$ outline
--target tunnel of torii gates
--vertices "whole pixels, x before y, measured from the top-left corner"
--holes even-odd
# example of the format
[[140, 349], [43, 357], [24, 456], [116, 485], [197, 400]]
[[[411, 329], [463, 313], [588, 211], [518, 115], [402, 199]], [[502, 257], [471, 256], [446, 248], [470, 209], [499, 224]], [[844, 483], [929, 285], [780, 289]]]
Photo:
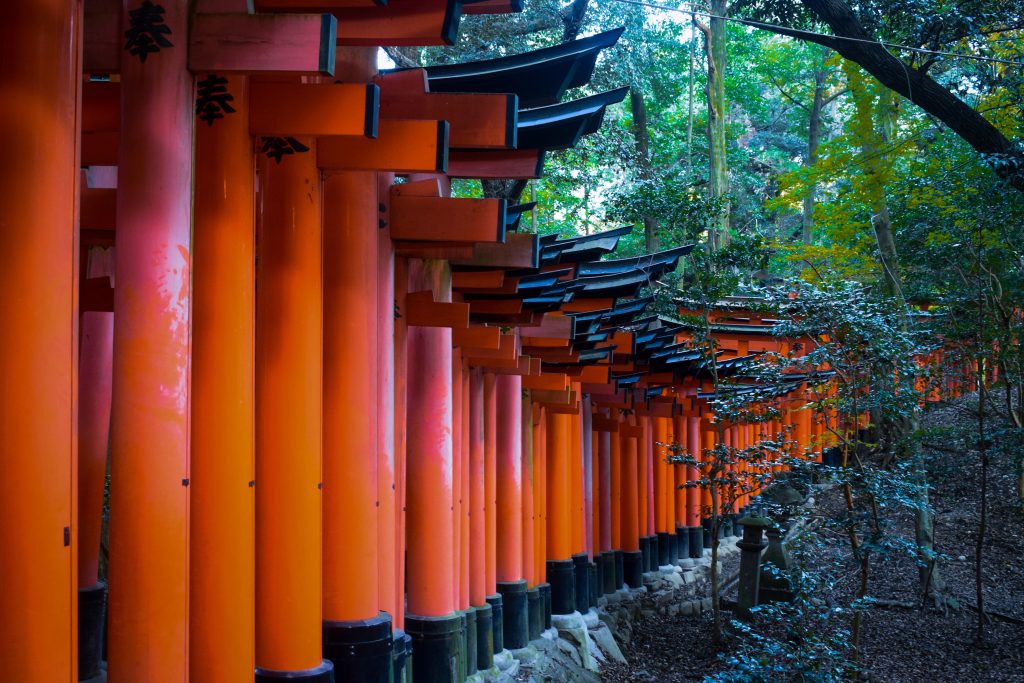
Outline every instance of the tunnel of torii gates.
[[[698, 476], [696, 468], [666, 463], [663, 444], [677, 440], [696, 453], [714, 446], [712, 403], [681, 326], [648, 314], [639, 288], [676, 266], [688, 247], [630, 259], [605, 259], [630, 227], [565, 240], [518, 230], [532, 204], [450, 197], [450, 178], [537, 178], [547, 151], [568, 148], [601, 125], [605, 108], [624, 99], [625, 88], [565, 102], [565, 91], [588, 83], [600, 52], [617, 42], [621, 29], [525, 54], [481, 62], [378, 73], [377, 46], [452, 44], [462, 14], [518, 12], [519, 0], [209, 0], [33, 0], [0, 3], [0, 117], [9, 159], [0, 192], [0, 319], [0, 434], [4, 448], [0, 477], [0, 668], [4, 680], [39, 683], [109, 678], [114, 683], [277, 681], [453, 681], [491, 666], [494, 651], [525, 646], [556, 614], [580, 610], [659, 564], [702, 554], [709, 492], [679, 485]], [[811, 380], [796, 378], [777, 397], [783, 416], [768, 432], [790, 425], [812, 455], [826, 445], [819, 419], [803, 407]], [[754, 316], [721, 329], [722, 363], [788, 344]], [[735, 443], [756, 443], [763, 431], [736, 424], [727, 433]], [[101, 541], [109, 480], [109, 537]]]

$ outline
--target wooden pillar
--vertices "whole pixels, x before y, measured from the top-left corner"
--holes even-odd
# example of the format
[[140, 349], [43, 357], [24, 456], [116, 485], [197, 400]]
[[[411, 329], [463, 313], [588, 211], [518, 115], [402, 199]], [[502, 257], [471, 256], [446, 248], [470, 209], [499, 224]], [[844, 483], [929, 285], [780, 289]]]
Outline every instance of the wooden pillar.
[[521, 377], [514, 375], [501, 375], [496, 378], [497, 438], [497, 545], [498, 549], [496, 575], [499, 582], [516, 582], [522, 579], [522, 454]]
[[470, 531], [471, 527], [470, 472], [470, 460], [471, 456], [470, 439], [470, 367], [464, 358], [462, 362], [461, 383], [457, 389], [462, 395], [461, 421], [458, 430], [461, 440], [461, 452], [460, 471], [458, 475], [460, 479], [461, 515], [459, 531], [460, 545], [459, 556], [460, 560], [459, 609], [466, 610], [471, 607], [470, 594], [470, 562], [471, 546]]
[[[255, 488], [255, 173], [254, 142], [249, 132], [249, 103], [248, 78], [234, 75], [222, 80], [235, 111], [209, 123], [200, 122], [196, 132], [196, 170], [194, 195], [193, 354], [191, 441], [190, 611], [189, 615], [190, 679], [193, 683], [251, 682], [255, 663]], [[204, 80], [220, 82], [221, 76], [207, 75]]]
[[[453, 680], [458, 672], [458, 640], [461, 636], [461, 617], [455, 613], [456, 595], [453, 579], [454, 541], [452, 524], [453, 488], [452, 336], [450, 328], [411, 326], [408, 333], [408, 536], [407, 545], [408, 579], [406, 629], [413, 638], [413, 678], [426, 681]], [[431, 289], [436, 301], [451, 301], [451, 272], [445, 261], [410, 261], [410, 290], [419, 291]]]
[[620, 415], [617, 419], [620, 431], [611, 436], [610, 445], [611, 483], [610, 489], [611, 493], [611, 541], [613, 550], [619, 551], [623, 550], [622, 539], [622, 489], [623, 485], [622, 476], [622, 441], [621, 430], [625, 424]]
[[[701, 488], [692, 484], [701, 478], [698, 466], [695, 464], [686, 466], [686, 478], [691, 484], [686, 490], [686, 524], [688, 533], [689, 557], [694, 559], [702, 556], [703, 544], [700, 523]], [[686, 445], [688, 451], [695, 459], [699, 459], [701, 455], [701, 424], [699, 416], [687, 414], [686, 418], [687, 428], [686, 432], [687, 436]]]
[[599, 431], [598, 448], [599, 473], [600, 481], [599, 487], [600, 493], [600, 544], [599, 549], [603, 553], [613, 550], [612, 535], [612, 526], [613, 520], [612, 509], [612, 463], [611, 458], [612, 434], [607, 431]]
[[584, 396], [581, 401], [581, 438], [582, 442], [584, 506], [583, 514], [584, 520], [584, 535], [585, 551], [590, 561], [594, 558], [596, 549], [594, 542], [594, 480], [592, 410], [590, 396]]
[[631, 423], [627, 432], [620, 432], [622, 473], [621, 478], [621, 536], [624, 561], [624, 579], [629, 588], [638, 588], [642, 582], [642, 555], [639, 544], [638, 467], [638, 449], [637, 424]]
[[485, 535], [484, 539], [485, 557], [485, 590], [488, 597], [496, 594], [497, 519], [496, 515], [497, 481], [497, 426], [496, 379], [493, 373], [485, 372], [483, 384], [484, 430], [484, 465]]
[[185, 680], [188, 674], [188, 617], [189, 437], [191, 305], [193, 126], [194, 79], [187, 68], [189, 3], [184, 0], [166, 0], [159, 18], [171, 48], [133, 41], [131, 23], [147, 10], [134, 0], [125, 0], [122, 20], [131, 49], [121, 53], [121, 117], [118, 172], [116, 273], [111, 450], [110, 548], [110, 594], [108, 614], [108, 671], [110, 683]]
[[[403, 610], [404, 591], [399, 592], [396, 577], [399, 565], [404, 563], [404, 557], [399, 556], [396, 549], [396, 534], [399, 516], [397, 501], [396, 469], [395, 408], [395, 258], [389, 228], [373, 230], [377, 236], [377, 314], [376, 318], [377, 346], [377, 423], [378, 487], [380, 503], [378, 530], [379, 605], [381, 610], [391, 615], [393, 628], [398, 628], [400, 614]], [[379, 198], [382, 178], [377, 174], [377, 195]]]
[[532, 402], [527, 392], [521, 399], [522, 404], [520, 410], [522, 430], [521, 438], [522, 452], [521, 458], [522, 496], [522, 574], [529, 588], [534, 588], [538, 582], [535, 561], [535, 533], [534, 528], [535, 512], [534, 491], [535, 487], [534, 466], [535, 440], [534, 436], [535, 432], [533, 418]]
[[577, 556], [585, 552], [585, 527], [583, 511], [584, 507], [583, 480], [584, 478], [580, 406], [578, 402], [576, 412], [571, 415], [569, 421], [570, 430], [568, 444], [568, 452], [570, 472], [570, 479], [569, 483], [571, 499], [571, 547], [573, 556]]
[[529, 643], [528, 628], [527, 583], [523, 578], [523, 503], [522, 380], [519, 375], [498, 375], [495, 381], [497, 422], [496, 436], [497, 446], [497, 500], [496, 504], [497, 544], [496, 588], [502, 599], [502, 645], [507, 648], [523, 648]]
[[[332, 667], [321, 659], [322, 601], [322, 478], [323, 288], [320, 174], [312, 151], [287, 156], [278, 163], [262, 155], [259, 161], [260, 191], [258, 228], [256, 362], [256, 645], [257, 680], [271, 680], [276, 672], [294, 672], [293, 677], [328, 681]], [[313, 147], [313, 140], [300, 140], [306, 147]]]
[[4, 266], [0, 271], [0, 315], [6, 332], [0, 336], [0, 430], [3, 435], [4, 465], [0, 472], [0, 543], [6, 560], [0, 563], [0, 580], [6, 588], [0, 602], [0, 661], [6, 678], [25, 683], [64, 683], [77, 681], [77, 450], [78, 254], [76, 207], [79, 171], [78, 150], [82, 2], [75, 0], [41, 0], [37, 2], [8, 2], [0, 5], [0, 64], [4, 64], [0, 117], [9, 155], [0, 187], [0, 253], [4, 253]]
[[[408, 391], [408, 327], [405, 316], [397, 317], [392, 313], [394, 320], [394, 422], [393, 426], [395, 462], [395, 515], [396, 519], [394, 532], [395, 544], [395, 612], [393, 616], [393, 626], [396, 632], [403, 629], [406, 609], [407, 488], [408, 440], [408, 407], [407, 403]], [[394, 304], [399, 311], [405, 311], [408, 288], [408, 259], [395, 257]]]
[[479, 368], [472, 368], [470, 375], [470, 501], [470, 546], [471, 550], [470, 591], [470, 603], [478, 607], [486, 604], [487, 591], [486, 584], [486, 526], [485, 475], [484, 396], [484, 384], [483, 371]]
[[324, 656], [336, 665], [336, 677], [342, 680], [371, 679], [391, 669], [390, 652], [354, 653], [358, 646], [391, 639], [391, 616], [380, 611], [380, 471], [378, 332], [378, 180], [373, 172], [327, 172], [323, 179], [323, 556], [323, 584]]
[[547, 553], [547, 579], [551, 585], [552, 613], [565, 614], [575, 611], [575, 584], [574, 567], [572, 559], [572, 469], [570, 448], [572, 428], [571, 424], [572, 416], [566, 413], [550, 413], [547, 417]]

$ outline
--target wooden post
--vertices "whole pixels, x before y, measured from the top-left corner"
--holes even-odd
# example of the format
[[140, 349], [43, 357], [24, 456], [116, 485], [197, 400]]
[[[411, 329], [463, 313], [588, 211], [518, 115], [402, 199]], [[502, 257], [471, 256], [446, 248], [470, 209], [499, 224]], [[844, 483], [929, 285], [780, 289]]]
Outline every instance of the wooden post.
[[[703, 556], [703, 544], [701, 528], [701, 487], [692, 484], [700, 479], [699, 467], [695, 464], [686, 466], [686, 477], [691, 486], [686, 489], [686, 524], [688, 532], [688, 540], [689, 558], [697, 559]], [[700, 417], [694, 414], [687, 414], [686, 418], [687, 426], [687, 438], [686, 445], [689, 452], [695, 459], [699, 459], [701, 454], [701, 422]]]
[[[286, 671], [292, 679], [325, 682], [333, 680], [333, 666], [321, 658], [322, 618], [322, 430], [323, 331], [321, 182], [313, 150], [284, 156], [278, 163], [262, 154], [259, 160], [260, 188], [258, 227], [256, 363], [256, 681], [272, 681]], [[312, 139], [298, 139], [303, 146], [312, 148]]]
[[519, 649], [528, 644], [527, 584], [522, 573], [523, 536], [522, 515], [523, 496], [522, 443], [522, 381], [519, 375], [500, 375], [496, 378], [497, 446], [497, 545], [498, 549], [496, 573], [497, 591], [502, 596], [503, 624], [503, 642], [506, 647]]
[[[675, 512], [674, 527], [671, 531], [676, 536], [677, 546], [676, 556], [672, 559], [679, 561], [689, 556], [689, 538], [686, 530], [687, 518], [687, 492], [685, 486], [687, 479], [687, 466], [676, 463], [673, 467], [674, 472], [673, 491]], [[672, 417], [673, 435], [672, 442], [684, 446], [687, 442], [688, 435], [686, 418], [679, 414]]]
[[248, 130], [249, 100], [248, 79], [242, 76], [220, 77], [212, 74], [202, 77], [200, 83], [218, 83], [231, 98], [233, 111], [197, 125], [194, 202], [193, 343], [190, 565], [190, 680], [194, 683], [251, 682], [255, 663], [255, 488], [255, 194], [254, 142]]
[[[450, 681], [457, 675], [457, 641], [460, 636], [461, 618], [456, 614], [452, 566], [454, 550], [451, 516], [453, 504], [452, 433], [452, 348], [450, 328], [410, 326], [408, 333], [408, 536], [407, 545], [408, 577], [406, 631], [413, 637], [413, 679], [419, 681]], [[451, 301], [451, 274], [446, 262], [412, 260], [410, 264], [409, 283], [412, 291], [432, 290], [436, 301]]]
[[[152, 5], [124, 0], [122, 22], [127, 41], [121, 56], [121, 125], [118, 164], [116, 277], [111, 445], [111, 494], [108, 645], [108, 673], [111, 683], [178, 681], [188, 679], [188, 616], [189, 442], [191, 302], [194, 80], [187, 68], [188, 1], [167, 0], [156, 17]], [[147, 25], [165, 29], [154, 42]]]
[[552, 613], [557, 614], [569, 614], [575, 610], [575, 582], [572, 556], [571, 465], [570, 461], [571, 417], [568, 413], [550, 413], [547, 417], [547, 559], [547, 580], [551, 585]]
[[637, 425], [631, 423], [629, 432], [621, 433], [622, 489], [622, 528], [621, 532], [624, 563], [624, 581], [631, 588], [638, 588], [642, 583], [642, 555], [639, 544], [638, 471], [637, 467], [638, 451]]
[[477, 667], [481, 670], [489, 669], [493, 663], [493, 617], [491, 605], [487, 601], [486, 544], [486, 506], [485, 445], [485, 420], [484, 377], [482, 369], [473, 367], [470, 371], [469, 384], [469, 432], [470, 486], [469, 490], [470, 522], [469, 552], [470, 556], [470, 602], [476, 613], [477, 637]]
[[0, 599], [0, 659], [7, 679], [29, 683], [72, 683], [77, 680], [77, 455], [76, 411], [77, 407], [78, 251], [76, 209], [79, 170], [78, 152], [81, 34], [81, 2], [77, 0], [42, 0], [33, 3], [11, 2], [0, 4], [0, 63], [5, 65], [3, 95], [0, 99], [0, 123], [7, 136], [8, 159], [0, 186], [0, 250], [5, 256], [5, 267], [0, 272], [0, 318], [8, 332], [0, 336], [0, 428], [4, 441], [4, 466], [0, 472], [0, 543], [6, 560], [0, 564], [0, 580], [7, 588]]
[[323, 628], [324, 656], [334, 663], [337, 680], [381, 680], [391, 673], [391, 615], [380, 611], [379, 529], [380, 499], [378, 412], [378, 238], [377, 177], [371, 172], [326, 172], [323, 181], [324, 324], [323, 347], [323, 542]]

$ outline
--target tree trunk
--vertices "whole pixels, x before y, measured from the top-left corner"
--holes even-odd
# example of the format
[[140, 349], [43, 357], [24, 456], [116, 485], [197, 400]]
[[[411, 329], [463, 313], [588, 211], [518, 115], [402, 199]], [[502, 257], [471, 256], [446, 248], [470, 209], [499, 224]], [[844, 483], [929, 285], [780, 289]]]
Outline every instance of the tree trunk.
[[567, 12], [563, 15], [562, 19], [564, 27], [562, 39], [562, 42], [570, 42], [576, 39], [582, 28], [589, 0], [573, 0]]
[[830, 27], [833, 35], [856, 40], [838, 40], [831, 36], [810, 35], [782, 27], [754, 22], [750, 24], [781, 34], [814, 42], [835, 50], [845, 58], [860, 65], [883, 85], [906, 98], [945, 124], [979, 153], [990, 156], [988, 160], [996, 174], [1007, 181], [1018, 190], [1024, 192], [1024, 157], [1002, 133], [979, 113], [923, 71], [906, 65], [864, 29], [850, 5], [844, 0], [801, 0], [804, 6]]
[[726, 20], [718, 17], [726, 17], [729, 9], [727, 0], [712, 0], [711, 4], [709, 25], [697, 24], [704, 34], [707, 63], [707, 98], [708, 120], [707, 130], [709, 153], [709, 186], [712, 197], [718, 200], [718, 206], [709, 230], [708, 251], [716, 251], [729, 243], [729, 183], [726, 153], [726, 130], [727, 104], [724, 80], [727, 63], [726, 36]]
[[[809, 168], [814, 166], [818, 158], [818, 152], [822, 123], [822, 115], [825, 103], [825, 91], [827, 75], [825, 64], [828, 53], [828, 49], [823, 49], [821, 53], [821, 62], [814, 72], [814, 92], [812, 104], [809, 113], [807, 152], [803, 165]], [[802, 240], [804, 245], [811, 245], [813, 238], [814, 215], [818, 186], [817, 181], [812, 178], [806, 195], [803, 201], [802, 220]]]
[[[631, 130], [634, 140], [634, 145], [642, 182], [649, 185], [653, 180], [653, 172], [650, 151], [650, 144], [647, 113], [643, 93], [638, 85], [633, 85], [630, 90], [630, 98], [632, 119]], [[657, 219], [649, 214], [642, 216], [644, 226], [645, 246], [648, 253], [656, 252], [659, 248], [658, 225]]]

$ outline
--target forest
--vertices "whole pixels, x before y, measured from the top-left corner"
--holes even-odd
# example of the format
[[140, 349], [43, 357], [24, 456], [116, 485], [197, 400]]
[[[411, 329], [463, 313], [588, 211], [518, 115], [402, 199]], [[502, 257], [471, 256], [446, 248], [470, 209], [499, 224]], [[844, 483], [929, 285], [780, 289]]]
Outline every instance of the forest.
[[[804, 472], [794, 460], [794, 485], [815, 503], [785, 513], [803, 532], [789, 548], [793, 601], [758, 607], [747, 621], [734, 618], [734, 588], [712, 576], [714, 609], [700, 616], [651, 616], [637, 626], [623, 662], [603, 673], [606, 681], [1024, 680], [1024, 338], [1024, 8], [1018, 0], [800, 0], [709, 0], [699, 3], [635, 0], [527, 0], [522, 12], [509, 16], [467, 15], [454, 47], [385, 47], [388, 65], [407, 67], [453, 63], [510, 55], [624, 27], [622, 37], [601, 57], [590, 85], [575, 97], [628, 87], [623, 103], [609, 108], [602, 128], [569, 150], [549, 152], [544, 176], [536, 180], [456, 181], [453, 194], [537, 204], [523, 219], [523, 230], [566, 237], [634, 225], [616, 256], [631, 256], [696, 243], [677, 271], [647, 283], [665, 315], [675, 315], [680, 299], [690, 302], [701, 351], [714, 357], [707, 312], [726, 297], [752, 297], [765, 313], [788, 321], [792, 335], [817, 338], [813, 362], [835, 374], [835, 390], [816, 399], [832, 415], [837, 454], [833, 466]], [[764, 357], [751, 372], [779, 373], [795, 359]], [[735, 464], [749, 455], [723, 446], [714, 457]], [[967, 367], [964, 391], [946, 391]], [[743, 415], [750, 401], [720, 407]], [[731, 379], [714, 377], [716, 391], [725, 392]], [[694, 456], [671, 444], [681, 461]]]

